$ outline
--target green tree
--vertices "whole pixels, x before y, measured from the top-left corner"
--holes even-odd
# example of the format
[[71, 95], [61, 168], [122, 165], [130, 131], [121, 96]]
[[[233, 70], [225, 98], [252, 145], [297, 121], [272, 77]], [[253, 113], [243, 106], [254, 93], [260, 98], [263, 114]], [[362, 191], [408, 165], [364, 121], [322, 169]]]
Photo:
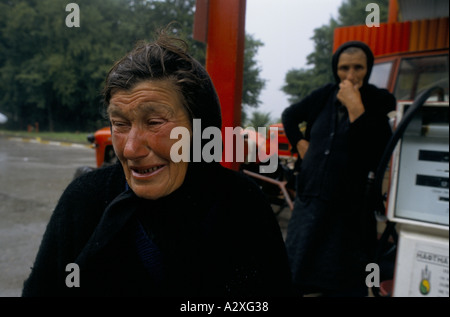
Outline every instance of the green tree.
[[370, 3], [375, 3], [379, 6], [380, 10], [380, 22], [386, 22], [388, 17], [389, 0], [379, 0], [375, 1], [361, 0], [347, 0], [342, 2], [342, 4], [338, 10], [339, 14], [337, 23], [338, 22], [339, 26], [345, 26], [358, 25], [365, 24], [365, 18], [370, 13], [366, 11], [366, 6]]
[[[195, 0], [77, 0], [80, 10], [80, 27], [67, 27], [64, 22], [68, 14], [65, 10], [68, 0], [0, 0], [0, 77], [2, 84], [0, 88], [0, 111], [9, 115], [8, 128], [25, 129], [26, 125], [39, 122], [41, 128], [49, 130], [83, 131], [96, 129], [108, 123], [102, 118], [101, 90], [107, 73], [112, 64], [134, 46], [139, 40], [152, 40], [157, 29], [171, 24], [171, 31], [188, 42], [191, 54], [203, 64], [205, 60], [205, 44], [195, 41], [192, 37], [195, 6]], [[259, 71], [254, 60], [258, 48], [262, 43], [248, 36], [246, 40], [244, 71], [245, 82], [242, 105], [255, 107], [259, 104], [258, 96], [265, 82], [259, 78]]]
[[253, 35], [246, 34], [245, 40], [244, 63], [243, 86], [243, 92], [242, 101], [243, 107], [250, 107], [257, 108], [260, 104], [259, 96], [262, 90], [265, 86], [266, 81], [260, 78], [261, 69], [258, 65], [256, 60], [255, 60], [259, 47], [263, 46], [263, 43], [259, 40], [254, 39]]
[[[288, 99], [290, 103], [298, 102], [314, 90], [325, 84], [334, 80], [331, 68], [331, 63], [333, 44], [334, 29], [338, 27], [354, 25], [360, 25], [365, 23], [365, 19], [368, 13], [365, 9], [367, 5], [371, 1], [363, 0], [345, 0], [339, 8], [337, 19], [331, 18], [328, 25], [324, 25], [314, 30], [314, 34], [312, 38], [314, 42], [314, 50], [307, 58], [307, 64], [312, 68], [304, 69], [292, 69], [287, 72], [285, 79], [285, 83], [281, 90], [288, 95]], [[380, 22], [387, 22], [389, 0], [380, 0], [376, 2], [379, 6], [380, 10]]]
[[103, 79], [111, 62], [125, 52], [123, 43], [112, 40], [116, 19], [111, 18], [125, 5], [125, 1], [112, 1], [108, 4], [99, 0], [92, 1], [82, 0], [78, 1], [81, 12], [81, 28], [70, 28], [65, 25], [65, 19], [68, 13], [65, 9], [67, 2], [62, 0], [23, 1], [7, 2], [5, 10], [8, 17], [1, 32], [5, 45], [3, 53], [6, 57], [6, 61], [1, 70], [2, 81], [10, 84], [2, 87], [3, 93], [2, 105], [13, 114], [12, 123], [23, 129], [26, 124], [38, 122], [49, 130], [93, 128], [93, 124], [98, 118], [100, 103], [99, 93]]
[[271, 122], [270, 114], [269, 113], [265, 113], [255, 110], [254, 112], [253, 110], [251, 117], [247, 120], [246, 125], [246, 127], [253, 127], [256, 129], [259, 127], [267, 127]]

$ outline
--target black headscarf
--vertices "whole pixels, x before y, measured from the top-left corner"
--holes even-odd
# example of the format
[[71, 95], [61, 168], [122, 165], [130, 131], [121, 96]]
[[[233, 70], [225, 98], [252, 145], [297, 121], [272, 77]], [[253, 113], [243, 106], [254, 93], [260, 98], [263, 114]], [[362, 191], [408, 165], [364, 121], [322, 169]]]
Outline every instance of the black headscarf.
[[332, 60], [332, 68], [333, 74], [337, 84], [341, 81], [337, 73], [337, 67], [339, 58], [343, 51], [350, 47], [355, 47], [359, 48], [363, 50], [367, 58], [367, 73], [364, 79], [364, 86], [368, 83], [374, 62], [374, 56], [369, 46], [362, 42], [358, 41], [348, 41], [350, 42], [343, 43], [336, 51], [333, 55]]
[[[221, 129], [222, 123], [221, 108], [219, 99], [216, 90], [210, 77], [206, 70], [199, 62], [192, 58], [192, 73], [201, 80], [201, 87], [196, 85], [195, 89], [186, 90], [182, 91], [183, 95], [187, 99], [188, 103], [187, 107], [194, 119], [201, 119], [202, 131], [208, 127], [216, 127]], [[189, 89], [189, 84], [184, 87]]]

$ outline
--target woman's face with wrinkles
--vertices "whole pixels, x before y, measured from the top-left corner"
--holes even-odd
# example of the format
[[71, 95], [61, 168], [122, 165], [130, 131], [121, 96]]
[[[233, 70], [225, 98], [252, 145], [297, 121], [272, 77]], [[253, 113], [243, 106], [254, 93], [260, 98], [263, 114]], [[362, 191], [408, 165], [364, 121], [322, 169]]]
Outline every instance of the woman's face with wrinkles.
[[192, 128], [188, 113], [182, 103], [182, 95], [170, 81], [144, 81], [129, 90], [118, 90], [112, 95], [108, 108], [108, 113], [112, 128], [112, 141], [115, 152], [123, 168], [128, 184], [137, 196], [148, 199], [157, 199], [170, 194], [182, 185], [188, 168], [188, 162], [180, 162], [176, 163], [171, 160], [170, 154], [171, 146], [179, 140], [170, 138], [170, 133], [174, 127], [186, 127], [192, 136]]
[[350, 54], [348, 53], [342, 53], [339, 57], [337, 68], [337, 73], [339, 78], [341, 82], [345, 80], [349, 80], [355, 87], [356, 85], [358, 89], [362, 87], [364, 83], [364, 79], [367, 73], [367, 58], [364, 52], [361, 50]]

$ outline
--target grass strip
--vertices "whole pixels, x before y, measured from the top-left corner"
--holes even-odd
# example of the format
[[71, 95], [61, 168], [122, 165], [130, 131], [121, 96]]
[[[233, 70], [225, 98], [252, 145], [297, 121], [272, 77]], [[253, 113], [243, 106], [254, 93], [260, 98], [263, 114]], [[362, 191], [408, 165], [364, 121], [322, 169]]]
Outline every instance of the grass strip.
[[83, 132], [34, 132], [20, 131], [0, 130], [0, 135], [11, 137], [17, 137], [33, 139], [39, 138], [42, 140], [55, 141], [71, 143], [86, 144], [91, 144], [87, 140], [87, 136], [91, 133]]

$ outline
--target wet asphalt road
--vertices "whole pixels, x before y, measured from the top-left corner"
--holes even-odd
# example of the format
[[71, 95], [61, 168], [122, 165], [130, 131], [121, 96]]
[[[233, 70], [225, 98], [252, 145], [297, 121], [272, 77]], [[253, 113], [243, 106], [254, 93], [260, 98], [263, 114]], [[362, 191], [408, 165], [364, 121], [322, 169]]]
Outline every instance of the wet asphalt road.
[[[77, 168], [81, 166], [95, 166], [95, 153], [93, 149], [84, 147], [76, 147], [28, 142], [8, 138], [0, 134], [0, 297], [16, 297], [21, 295], [23, 283], [29, 274], [47, 224], [53, 210], [61, 194], [73, 178]], [[287, 224], [291, 214], [289, 208], [284, 208], [277, 216], [284, 238], [286, 234]]]
[[34, 260], [49, 218], [62, 192], [72, 179], [77, 168], [81, 166], [95, 166], [95, 151], [89, 148], [27, 142], [11, 139], [0, 135], [0, 297], [13, 297], [20, 296], [23, 282], [27, 278]]

